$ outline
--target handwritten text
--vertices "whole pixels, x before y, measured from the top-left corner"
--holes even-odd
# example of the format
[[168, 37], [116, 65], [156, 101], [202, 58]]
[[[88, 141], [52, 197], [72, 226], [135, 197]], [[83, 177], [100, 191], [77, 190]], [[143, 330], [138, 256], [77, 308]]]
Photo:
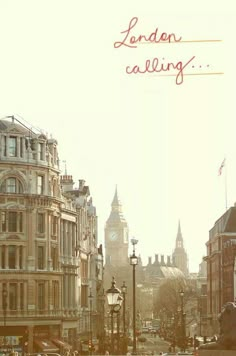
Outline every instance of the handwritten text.
[[183, 78], [184, 74], [183, 71], [195, 57], [194, 55], [191, 59], [190, 59], [185, 63], [181, 62], [183, 61], [179, 61], [176, 63], [170, 62], [164, 63], [160, 63], [160, 60], [156, 57], [151, 60], [147, 59], [143, 67], [136, 65], [132, 67], [128, 66], [126, 68], [126, 73], [129, 74], [139, 74], [152, 73], [156, 73], [165, 72], [173, 70], [177, 70], [176, 79], [176, 84], [179, 85], [183, 83]]
[[124, 46], [131, 48], [137, 48], [137, 43], [146, 42], [154, 43], [165, 42], [179, 42], [181, 41], [181, 37], [176, 38], [176, 35], [173, 33], [169, 34], [165, 32], [159, 33], [158, 27], [157, 29], [149, 35], [144, 35], [140, 34], [138, 37], [132, 36], [130, 36], [131, 32], [131, 31], [136, 25], [138, 21], [138, 17], [134, 17], [130, 20], [128, 29], [121, 32], [121, 33], [125, 33], [125, 37], [122, 41], [118, 41], [114, 43], [114, 47], [117, 48]]

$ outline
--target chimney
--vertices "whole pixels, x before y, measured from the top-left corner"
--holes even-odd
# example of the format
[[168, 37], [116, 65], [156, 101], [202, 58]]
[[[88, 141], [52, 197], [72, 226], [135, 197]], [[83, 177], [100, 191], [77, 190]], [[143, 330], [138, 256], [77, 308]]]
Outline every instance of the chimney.
[[152, 257], [148, 257], [148, 265], [151, 265], [152, 263]]
[[161, 255], [161, 265], [165, 265], [164, 256], [165, 255]]
[[158, 254], [155, 254], [155, 264], [156, 264], [160, 265], [159, 264]]
[[175, 256], [172, 256], [172, 264], [175, 268], [176, 266]]
[[171, 257], [169, 256], [167, 256], [167, 265], [170, 266], [171, 266]]
[[74, 184], [73, 180], [72, 175], [63, 175], [60, 177], [60, 181], [62, 188], [63, 192], [65, 192], [72, 191], [73, 189], [73, 184]]
[[81, 179], [79, 181], [79, 191], [83, 191], [84, 186], [85, 184], [85, 180]]

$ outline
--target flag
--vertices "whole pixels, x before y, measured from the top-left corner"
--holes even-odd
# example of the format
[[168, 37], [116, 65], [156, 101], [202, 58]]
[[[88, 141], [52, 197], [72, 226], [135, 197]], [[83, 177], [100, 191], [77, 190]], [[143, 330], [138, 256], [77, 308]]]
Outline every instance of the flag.
[[221, 164], [221, 166], [220, 166], [218, 171], [218, 175], [221, 175], [222, 174], [222, 170], [225, 165], [225, 159], [226, 161], [225, 157]]

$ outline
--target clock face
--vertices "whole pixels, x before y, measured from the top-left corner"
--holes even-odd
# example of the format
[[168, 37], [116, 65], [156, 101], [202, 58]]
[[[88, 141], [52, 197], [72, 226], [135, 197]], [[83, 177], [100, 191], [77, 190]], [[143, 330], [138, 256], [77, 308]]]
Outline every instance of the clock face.
[[109, 233], [109, 237], [110, 241], [116, 241], [118, 237], [118, 233], [114, 231], [112, 231]]
[[113, 310], [114, 312], [118, 312], [121, 308], [121, 306], [119, 305], [114, 305]]

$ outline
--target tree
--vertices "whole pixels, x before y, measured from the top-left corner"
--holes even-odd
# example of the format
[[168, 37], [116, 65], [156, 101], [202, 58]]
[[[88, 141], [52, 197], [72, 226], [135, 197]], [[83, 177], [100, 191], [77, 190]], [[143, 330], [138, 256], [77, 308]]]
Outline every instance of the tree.
[[[173, 343], [178, 344], [180, 338], [183, 333], [182, 329], [183, 327], [183, 316], [184, 318], [184, 323], [185, 327], [195, 321], [195, 317], [192, 309], [193, 305], [192, 300], [197, 301], [196, 289], [193, 284], [192, 281], [179, 278], [171, 279], [166, 279], [160, 286], [156, 293], [154, 301], [154, 312], [155, 318], [160, 319], [160, 326], [161, 324], [160, 333], [165, 339], [169, 340]], [[181, 301], [180, 291], [184, 291], [184, 296], [182, 302]], [[183, 307], [184, 314], [180, 313]], [[197, 303], [195, 303], [196, 307], [197, 309]]]
[[154, 313], [155, 317], [157, 317], [165, 311], [166, 314], [171, 315], [175, 314], [178, 310], [178, 308], [180, 305], [180, 298], [179, 291], [183, 289], [184, 291], [186, 284], [186, 283], [185, 279], [176, 278], [174, 279], [168, 279], [166, 280], [162, 283], [157, 291], [154, 301]]

